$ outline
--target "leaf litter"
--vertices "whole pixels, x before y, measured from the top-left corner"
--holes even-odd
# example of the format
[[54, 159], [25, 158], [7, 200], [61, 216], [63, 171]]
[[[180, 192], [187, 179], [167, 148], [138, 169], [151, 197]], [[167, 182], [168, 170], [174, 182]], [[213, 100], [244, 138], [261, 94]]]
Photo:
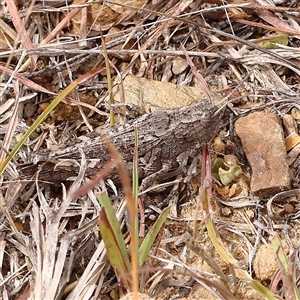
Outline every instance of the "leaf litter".
[[[235, 154], [243, 171], [233, 184], [223, 185], [216, 180], [211, 198], [209, 215], [205, 217], [199, 213], [195, 216], [199, 180], [197, 162], [187, 172], [189, 180], [174, 176], [169, 181], [177, 188], [162, 188], [145, 196], [146, 229], [151, 227], [151, 221], [167, 204], [165, 198], [172, 204], [172, 214], [166, 223], [160, 241], [139, 276], [139, 290], [159, 299], [178, 297], [192, 299], [263, 299], [237, 274], [247, 272], [253, 279], [260, 280], [258, 270], [253, 270], [253, 266], [261, 265], [267, 254], [255, 256], [261, 245], [275, 240], [280, 263], [275, 274], [270, 271], [263, 283], [269, 290], [264, 292], [268, 299], [273, 299], [269, 291], [282, 298], [299, 299], [295, 289], [299, 274], [299, 196], [297, 192], [275, 196], [267, 204], [252, 196], [249, 186], [251, 175], [247, 163], [240, 154], [241, 146], [234, 137], [233, 123], [239, 117], [257, 110], [265, 110], [283, 116], [299, 110], [299, 31], [298, 16], [300, 9], [297, 1], [282, 1], [276, 5], [266, 1], [229, 1], [226, 5], [220, 1], [110, 1], [98, 2], [57, 0], [40, 2], [10, 1], [1, 2], [0, 35], [1, 78], [0, 129], [1, 139], [0, 166], [24, 134], [24, 128], [29, 128], [62, 90], [90, 71], [96, 69], [89, 80], [77, 82], [72, 93], [51, 112], [29, 137], [10, 161], [0, 179], [1, 184], [0, 283], [1, 298], [6, 299], [38, 299], [119, 299], [124, 291], [118, 284], [105, 255], [105, 249], [97, 226], [100, 207], [94, 192], [106, 190], [104, 182], [97, 183], [94, 189], [75, 201], [71, 196], [87, 179], [83, 176], [86, 165], [84, 155], [79, 163], [80, 171], [73, 181], [56, 185], [33, 178], [25, 181], [19, 177], [18, 165], [24, 162], [32, 151], [59, 146], [63, 143], [72, 143], [77, 137], [84, 139], [87, 132], [99, 130], [107, 120], [108, 85], [100, 29], [104, 37], [112, 73], [122, 90], [122, 81], [127, 74], [186, 87], [199, 87], [199, 81], [221, 100], [225, 110], [219, 136], [223, 144], [221, 148], [212, 143], [212, 158]], [[107, 189], [111, 195], [124, 235], [128, 235], [128, 224], [122, 204], [123, 192], [118, 183], [108, 181]], [[204, 223], [211, 214], [223, 248], [238, 262], [238, 271], [223, 259], [212, 246], [211, 227], [207, 232]], [[200, 225], [191, 247], [186, 247], [184, 234], [192, 234], [191, 222], [195, 217]], [[179, 72], [174, 72], [178, 58], [184, 59], [189, 66]], [[299, 162], [295, 159], [289, 168], [297, 174]], [[291, 191], [299, 186], [296, 176]], [[284, 256], [290, 254], [287, 268]], [[157, 92], [157, 106], [162, 106]], [[26, 113], [33, 104], [33, 113]], [[231, 210], [225, 214], [224, 205]], [[120, 102], [125, 101], [121, 91]], [[192, 276], [198, 283], [190, 282]], [[286, 202], [293, 207], [286, 209]], [[278, 244], [278, 235], [283, 245]]]

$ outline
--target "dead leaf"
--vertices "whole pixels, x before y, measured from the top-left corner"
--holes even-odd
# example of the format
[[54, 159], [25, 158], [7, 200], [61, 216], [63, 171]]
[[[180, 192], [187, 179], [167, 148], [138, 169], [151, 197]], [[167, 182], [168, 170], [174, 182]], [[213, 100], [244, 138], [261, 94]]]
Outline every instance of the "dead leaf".
[[238, 164], [237, 158], [233, 155], [228, 155], [223, 158], [225, 159], [219, 158], [217, 158], [214, 162], [214, 164], [212, 170], [212, 176], [220, 180], [223, 185], [227, 186], [231, 183], [235, 181], [242, 173], [242, 169], [241, 168]]

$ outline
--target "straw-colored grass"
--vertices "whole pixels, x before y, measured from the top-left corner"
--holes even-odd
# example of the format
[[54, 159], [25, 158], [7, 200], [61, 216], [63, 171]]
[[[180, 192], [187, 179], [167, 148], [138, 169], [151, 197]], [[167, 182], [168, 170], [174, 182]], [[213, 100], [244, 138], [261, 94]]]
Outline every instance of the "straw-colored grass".
[[[0, 289], [1, 299], [117, 299], [129, 292], [135, 292], [126, 297], [141, 298], [141, 292], [157, 299], [184, 297], [191, 299], [299, 299], [299, 205], [295, 205], [293, 214], [282, 221], [272, 218], [266, 203], [253, 204], [256, 200], [249, 194], [246, 202], [232, 196], [217, 202], [221, 189], [213, 190], [211, 183], [210, 157], [222, 156], [228, 152], [236, 153], [227, 132], [232, 133], [233, 120], [250, 111], [267, 109], [283, 116], [293, 108], [299, 109], [299, 33], [298, 16], [300, 9], [297, 0], [271, 6], [267, 1], [195, 1], [188, 0], [170, 1], [6, 1], [0, 5], [0, 79], [0, 133], [2, 142], [0, 149]], [[126, 102], [122, 85], [124, 78], [130, 73], [148, 79], [201, 88], [212, 101], [223, 99], [219, 104], [224, 113], [220, 134], [227, 148], [219, 153], [212, 151], [209, 157], [206, 147], [202, 159], [202, 176], [194, 172], [199, 166], [195, 159], [183, 160], [182, 166], [187, 172], [167, 179], [142, 195], [138, 194], [138, 167], [134, 168], [135, 176], [133, 188], [119, 153], [111, 146], [112, 158], [94, 179], [86, 178], [85, 173], [88, 162], [83, 153], [80, 161], [70, 162], [78, 165], [80, 170], [71, 181], [54, 183], [51, 177], [47, 182], [40, 181], [38, 173], [29, 180], [22, 177], [21, 165], [33, 157], [36, 150], [57, 148], [76, 142], [100, 127], [104, 128], [109, 116], [112, 125], [125, 121], [118, 117], [124, 106], [119, 110], [114, 105], [112, 76], [118, 76], [122, 101]], [[260, 282], [251, 266], [261, 244], [272, 244], [277, 257], [278, 269], [271, 281]], [[187, 61], [186, 67], [179, 75], [174, 72], [177, 57]], [[117, 168], [121, 180], [112, 182], [107, 176], [112, 167]], [[121, 254], [116, 262], [110, 247], [119, 247]], [[219, 212], [226, 206], [231, 206], [228, 217]], [[119, 243], [103, 241], [115, 236]], [[106, 225], [109, 229], [107, 236], [102, 236]], [[98, 202], [99, 193], [106, 204]], [[248, 171], [240, 161], [244, 174]], [[293, 196], [298, 197], [296, 189]]]

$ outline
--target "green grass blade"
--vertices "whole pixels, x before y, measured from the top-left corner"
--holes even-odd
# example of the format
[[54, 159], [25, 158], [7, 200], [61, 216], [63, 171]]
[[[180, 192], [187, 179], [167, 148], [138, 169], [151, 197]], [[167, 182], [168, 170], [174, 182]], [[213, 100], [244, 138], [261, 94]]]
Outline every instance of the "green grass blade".
[[[120, 229], [120, 226], [109, 198], [106, 193], [101, 193], [96, 195], [98, 200], [102, 206], [99, 221], [99, 226], [102, 238], [104, 242], [107, 249], [107, 254], [116, 274], [121, 282], [124, 284], [124, 276], [127, 275], [128, 276], [131, 270], [131, 266], [126, 248], [125, 242]], [[125, 281], [125, 285], [129, 284]]]
[[268, 289], [258, 282], [254, 280], [252, 280], [250, 284], [253, 289], [262, 296], [269, 300], [275, 300], [282, 299], [282, 298], [277, 296]]
[[[277, 256], [277, 259], [279, 264], [282, 277], [283, 281], [283, 287], [286, 293], [286, 298], [291, 298], [296, 300], [300, 300], [300, 293], [297, 287], [296, 280], [294, 274], [295, 272], [291, 269], [293, 268], [292, 263], [293, 262], [289, 261], [284, 252], [283, 248], [282, 243], [277, 233], [275, 233], [271, 241], [272, 246]], [[292, 295], [287, 296], [287, 293], [292, 294]]]
[[153, 246], [154, 241], [161, 228], [165, 222], [167, 218], [170, 211], [171, 207], [168, 207], [162, 212], [158, 218], [155, 223], [151, 228], [143, 241], [139, 249], [139, 266], [142, 266], [146, 259], [152, 246]]

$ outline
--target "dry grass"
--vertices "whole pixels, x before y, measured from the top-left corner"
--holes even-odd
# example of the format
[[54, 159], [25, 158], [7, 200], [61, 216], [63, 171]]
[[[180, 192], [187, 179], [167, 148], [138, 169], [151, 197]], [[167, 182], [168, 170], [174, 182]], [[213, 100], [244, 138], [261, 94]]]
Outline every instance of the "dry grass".
[[[1, 79], [0, 94], [0, 132], [2, 140], [0, 156], [1, 179], [0, 214], [0, 290], [2, 299], [43, 299], [116, 299], [125, 291], [118, 285], [106, 256], [106, 251], [97, 226], [100, 206], [94, 193], [106, 189], [102, 181], [82, 197], [74, 199], [73, 195], [86, 180], [84, 173], [86, 162], [84, 156], [80, 162], [80, 172], [74, 181], [55, 185], [51, 182], [41, 182], [35, 177], [30, 180], [21, 180], [18, 166], [27, 161], [32, 151], [47, 148], [54, 148], [74, 140], [74, 136], [83, 136], [107, 120], [106, 102], [109, 97], [107, 75], [101, 39], [101, 30], [104, 37], [112, 75], [123, 79], [129, 72], [144, 78], [190, 86], [201, 86], [222, 96], [227, 110], [223, 130], [232, 130], [232, 121], [250, 110], [267, 108], [283, 116], [293, 107], [299, 108], [299, 79], [300, 73], [299, 56], [299, 1], [285, 1], [279, 6], [264, 6], [255, 1], [247, 2], [228, 1], [227, 5], [219, 1], [73, 1], [47, 1], [5, 1], [0, 8], [0, 60]], [[193, 292], [199, 288], [190, 277], [205, 287], [218, 299], [260, 299], [246, 288], [246, 280], [238, 276], [236, 267], [226, 263], [212, 250], [210, 236], [205, 229], [201, 233], [202, 247], [194, 246], [198, 255], [193, 257], [185, 244], [193, 229], [188, 225], [193, 218], [194, 202], [190, 184], [186, 187], [179, 185], [175, 188], [185, 200], [178, 217], [170, 217], [160, 243], [153, 251], [152, 258], [140, 274], [140, 291], [158, 295], [157, 299], [176, 294], [183, 298], [191, 290], [190, 299], [200, 297]], [[269, 218], [267, 210], [258, 209], [258, 215], [250, 220], [250, 212], [257, 212], [250, 202], [244, 203], [248, 210], [236, 206], [235, 202], [226, 202], [235, 208], [230, 220], [218, 213], [223, 204], [212, 200], [211, 210], [217, 230], [224, 239], [224, 248], [231, 249], [243, 273], [254, 277], [251, 265], [258, 247], [277, 232], [291, 254], [286, 266], [283, 251], [279, 246], [281, 276], [277, 274], [272, 283], [264, 282], [276, 295], [290, 299], [294, 296], [292, 281], [299, 282], [299, 218], [278, 222]], [[68, 97], [57, 101], [58, 106], [49, 113], [12, 158], [10, 153], [28, 129], [47, 108], [50, 102], [70, 86]], [[122, 188], [111, 183], [110, 191], [125, 236], [128, 232]], [[176, 76], [173, 71], [174, 59], [179, 57], [188, 61], [189, 67]], [[154, 195], [149, 207], [159, 214], [162, 208], [154, 205]], [[199, 257], [201, 261], [201, 268], [192, 263]], [[186, 284], [187, 288], [178, 289]]]

